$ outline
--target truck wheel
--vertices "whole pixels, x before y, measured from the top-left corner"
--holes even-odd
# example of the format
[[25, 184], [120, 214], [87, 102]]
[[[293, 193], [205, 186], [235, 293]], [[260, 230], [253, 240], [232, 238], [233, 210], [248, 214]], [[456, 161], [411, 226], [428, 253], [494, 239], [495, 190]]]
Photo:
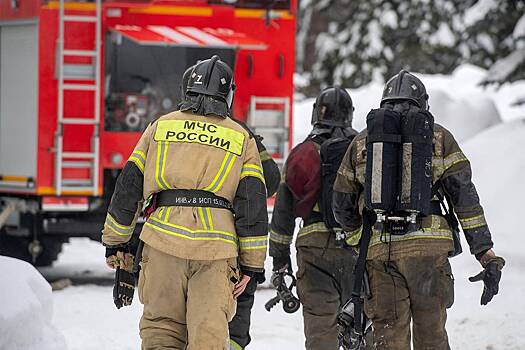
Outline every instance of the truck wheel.
[[[7, 235], [3, 229], [0, 233], [0, 255], [4, 255], [26, 261], [33, 264], [31, 253], [30, 255], [28, 248], [31, 240], [25, 237], [16, 237]], [[37, 258], [34, 264], [36, 266], [50, 266], [57, 258], [62, 249], [62, 245], [64, 240], [59, 238], [41, 237], [40, 242], [43, 248], [42, 253]]]

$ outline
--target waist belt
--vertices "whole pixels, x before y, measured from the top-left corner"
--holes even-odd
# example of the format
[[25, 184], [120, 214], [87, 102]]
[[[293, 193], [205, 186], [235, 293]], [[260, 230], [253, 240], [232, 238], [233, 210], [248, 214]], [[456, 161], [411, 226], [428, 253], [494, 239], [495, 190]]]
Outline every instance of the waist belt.
[[226, 209], [233, 212], [233, 206], [230, 201], [211, 192], [202, 190], [172, 189], [174, 190], [165, 190], [157, 193], [157, 207], [166, 206], [200, 207], [211, 208]]

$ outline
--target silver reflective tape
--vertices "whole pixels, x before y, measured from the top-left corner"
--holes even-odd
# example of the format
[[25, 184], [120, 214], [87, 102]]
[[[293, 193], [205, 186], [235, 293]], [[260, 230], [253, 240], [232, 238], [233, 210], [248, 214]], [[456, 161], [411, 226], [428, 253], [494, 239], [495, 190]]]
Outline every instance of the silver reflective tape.
[[371, 203], [382, 203], [381, 193], [382, 195], [382, 173], [383, 159], [382, 161], [383, 153], [383, 143], [373, 143], [373, 159], [372, 168], [371, 191]]
[[402, 160], [402, 170], [401, 177], [402, 175], [401, 184], [402, 188], [401, 189], [401, 203], [411, 203], [411, 186], [412, 178], [411, 180], [412, 171], [411, 167], [412, 163], [412, 143], [403, 143]]

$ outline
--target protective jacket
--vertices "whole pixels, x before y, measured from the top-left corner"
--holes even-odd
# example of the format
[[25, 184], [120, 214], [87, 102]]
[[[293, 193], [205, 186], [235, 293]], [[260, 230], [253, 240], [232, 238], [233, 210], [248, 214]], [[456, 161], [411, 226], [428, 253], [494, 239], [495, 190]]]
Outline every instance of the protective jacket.
[[[296, 218], [300, 216], [297, 211], [298, 202], [286, 180], [289, 175], [289, 168], [285, 165], [283, 177], [277, 192], [270, 228], [270, 255], [273, 257], [281, 257], [290, 255], [290, 248], [293, 238]], [[304, 247], [335, 248], [335, 235], [324, 224], [318, 199], [311, 213], [308, 217], [303, 217], [303, 225], [299, 230], [296, 242], [296, 247]], [[332, 136], [330, 129], [315, 129], [308, 138], [314, 142], [319, 152], [322, 143]], [[305, 143], [301, 143], [291, 151], [300, 152], [302, 148], [306, 148]], [[346, 129], [345, 132], [349, 135], [354, 135], [357, 133], [352, 129]], [[305, 177], [314, 176], [312, 171], [303, 176]], [[296, 178], [298, 174], [293, 174]]]
[[171, 189], [200, 190], [226, 200], [232, 205], [231, 210], [200, 205], [191, 206], [192, 201], [174, 206], [159, 206], [145, 223], [140, 238], [148, 245], [155, 249], [180, 258], [194, 260], [212, 260], [225, 259], [239, 256], [239, 263], [244, 271], [259, 272], [263, 270], [267, 244], [267, 223], [266, 192], [262, 166], [255, 141], [241, 125], [231, 119], [212, 115], [205, 116], [177, 111], [161, 117], [146, 129], [120, 175], [109, 207], [102, 238], [104, 244], [112, 246], [125, 244], [130, 238], [141, 210], [143, 201], [162, 191]]
[[[470, 248], [471, 253], [477, 255], [482, 254], [493, 246], [491, 236], [477, 192], [471, 178], [471, 170], [470, 163], [462, 151], [451, 133], [441, 125], [435, 124], [433, 142], [432, 178], [436, 189], [443, 191], [450, 199], [454, 210], [458, 217]], [[365, 130], [356, 137], [348, 149], [338, 173], [334, 188], [333, 210], [337, 220], [349, 235], [347, 242], [352, 245], [358, 245], [362, 233], [363, 186], [365, 179], [366, 153], [366, 140], [367, 134]], [[436, 214], [418, 218], [418, 223], [421, 229], [404, 235], [394, 235], [386, 234], [373, 230], [367, 259], [393, 259], [411, 256], [418, 256], [446, 254], [453, 249], [453, 238], [451, 229], [443, 216]]]

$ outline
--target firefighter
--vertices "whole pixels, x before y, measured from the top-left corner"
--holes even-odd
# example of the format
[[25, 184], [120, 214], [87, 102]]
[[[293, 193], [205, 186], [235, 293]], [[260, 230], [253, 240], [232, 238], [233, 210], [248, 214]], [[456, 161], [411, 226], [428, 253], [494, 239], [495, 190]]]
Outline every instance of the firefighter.
[[107, 262], [114, 267], [128, 267], [133, 257], [127, 246], [144, 200], [153, 197], [155, 209], [145, 223], [140, 238], [144, 243], [139, 281], [139, 298], [145, 307], [139, 326], [143, 349], [229, 349], [228, 323], [234, 316], [237, 297], [243, 293], [252, 276], [263, 271], [267, 245], [267, 224], [266, 191], [261, 163], [255, 140], [237, 123], [230, 118], [234, 90], [233, 75], [229, 66], [214, 56], [197, 64], [188, 82], [187, 94], [178, 111], [162, 116], [146, 129], [118, 179], [108, 212], [103, 232], [103, 242], [107, 248]]
[[[229, 324], [230, 343], [231, 349], [243, 349], [252, 341], [249, 332], [250, 328], [251, 312], [254, 302], [254, 295], [257, 288], [257, 284], [265, 282], [264, 272], [257, 274], [251, 279], [243, 293], [237, 299], [237, 309], [234, 317]], [[280, 172], [276, 163], [267, 151], [263, 143], [263, 137], [254, 134], [245, 123], [236, 119], [232, 119], [240, 124], [249, 133], [251, 138], [255, 139], [261, 160], [268, 198], [272, 197], [277, 190], [280, 180]], [[181, 96], [185, 96], [188, 82], [191, 74], [195, 67], [195, 64], [185, 71], [182, 78], [181, 91]]]
[[[354, 108], [351, 97], [343, 88], [333, 87], [322, 91], [315, 102], [311, 122], [313, 129], [305, 141], [294, 148], [288, 157], [281, 183], [278, 190], [271, 223], [270, 236], [270, 254], [273, 258], [273, 274], [283, 273], [287, 269], [291, 271], [290, 249], [295, 227], [296, 217], [302, 217], [304, 226], [299, 230], [296, 242], [298, 271], [297, 276], [297, 287], [299, 298], [303, 306], [304, 328], [306, 339], [306, 350], [339, 350], [337, 324], [337, 319], [340, 308], [350, 297], [352, 282], [352, 271], [355, 261], [355, 255], [352, 251], [336, 247], [336, 236], [334, 230], [326, 226], [321, 207], [321, 195], [322, 189], [320, 149], [326, 141], [335, 137], [350, 139], [358, 133], [351, 128]], [[346, 146], [341, 156], [345, 154]], [[324, 186], [331, 187], [330, 183]]]
[[[411, 323], [413, 335], [413, 350], [429, 349], [441, 350], [450, 349], [445, 328], [446, 310], [452, 306], [454, 299], [454, 279], [447, 256], [454, 250], [453, 220], [449, 214], [442, 214], [437, 198], [444, 194], [450, 199], [449, 204], [459, 219], [472, 254], [478, 259], [484, 270], [472, 280], [483, 280], [485, 286], [481, 301], [484, 306], [497, 292], [504, 260], [495, 255], [490, 232], [474, 185], [471, 180], [472, 173], [469, 161], [450, 132], [439, 124], [434, 124], [431, 150], [433, 187], [430, 216], [418, 216], [415, 230], [408, 230], [395, 236], [392, 230], [398, 230], [400, 224], [389, 226], [384, 224], [382, 232], [376, 228], [365, 231], [371, 233], [366, 266], [369, 277], [371, 297], [365, 300], [365, 312], [373, 322], [374, 342], [377, 349], [404, 350], [411, 348]], [[334, 199], [333, 206], [336, 219], [349, 234], [347, 242], [357, 246], [365, 229], [362, 225], [363, 221], [364, 186], [369, 180], [372, 184], [372, 192], [383, 193], [381, 189], [373, 187], [374, 182], [366, 178], [367, 156], [376, 157], [375, 148], [372, 155], [366, 151], [367, 130], [363, 130], [354, 140], [348, 150], [340, 168], [334, 187]], [[409, 113], [429, 113], [428, 97], [424, 84], [416, 77], [404, 70], [386, 83], [381, 101], [381, 107], [405, 115]], [[373, 172], [378, 175], [380, 166]], [[383, 159], [383, 165], [391, 161]], [[364, 215], [371, 215], [366, 210]]]

